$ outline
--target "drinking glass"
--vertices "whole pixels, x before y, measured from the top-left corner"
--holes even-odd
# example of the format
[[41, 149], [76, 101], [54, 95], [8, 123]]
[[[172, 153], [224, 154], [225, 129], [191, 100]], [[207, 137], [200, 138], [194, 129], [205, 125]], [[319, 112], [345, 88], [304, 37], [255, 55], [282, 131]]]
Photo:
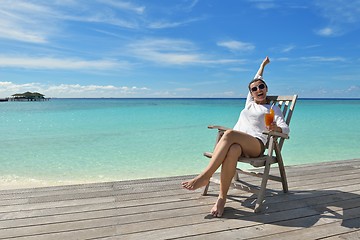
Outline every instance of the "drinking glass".
[[266, 127], [269, 127], [274, 120], [274, 113], [273, 109], [270, 109], [270, 112], [265, 114], [265, 123]]

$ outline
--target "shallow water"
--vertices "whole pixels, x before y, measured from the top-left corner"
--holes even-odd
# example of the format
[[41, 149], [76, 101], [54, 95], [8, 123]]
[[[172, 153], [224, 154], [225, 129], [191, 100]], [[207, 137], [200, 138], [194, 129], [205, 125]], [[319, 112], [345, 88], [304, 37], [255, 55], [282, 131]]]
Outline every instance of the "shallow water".
[[[32, 184], [45, 185], [120, 180], [192, 174], [200, 172], [206, 165], [208, 160], [202, 156], [202, 152], [211, 150], [215, 141], [216, 130], [207, 130], [206, 125], [213, 124], [233, 127], [244, 104], [245, 99], [53, 99], [45, 102], [0, 102], [0, 130], [2, 134], [1, 154], [0, 185]], [[360, 129], [358, 122], [360, 118], [360, 100], [307, 100], [299, 99], [290, 126], [291, 130], [290, 139], [284, 144], [283, 155], [286, 165], [358, 158], [360, 154], [358, 144]]]

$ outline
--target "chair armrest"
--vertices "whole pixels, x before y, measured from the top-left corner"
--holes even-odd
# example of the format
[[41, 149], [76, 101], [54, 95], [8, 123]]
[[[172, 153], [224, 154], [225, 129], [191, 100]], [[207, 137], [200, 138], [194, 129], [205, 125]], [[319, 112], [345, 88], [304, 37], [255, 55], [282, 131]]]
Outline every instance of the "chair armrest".
[[217, 129], [221, 131], [224, 131], [232, 129], [227, 127], [215, 125], [209, 125], [208, 128], [211, 129]]
[[286, 139], [289, 139], [289, 136], [286, 134], [274, 131], [267, 131], [262, 133], [270, 136], [279, 137]]
[[[267, 131], [262, 133], [270, 136], [279, 137], [286, 139], [289, 139], [289, 136], [286, 134], [274, 131]], [[232, 129], [227, 127], [215, 125], [209, 125], [208, 128], [211, 129], [219, 129], [217, 130], [222, 131], [230, 130]]]

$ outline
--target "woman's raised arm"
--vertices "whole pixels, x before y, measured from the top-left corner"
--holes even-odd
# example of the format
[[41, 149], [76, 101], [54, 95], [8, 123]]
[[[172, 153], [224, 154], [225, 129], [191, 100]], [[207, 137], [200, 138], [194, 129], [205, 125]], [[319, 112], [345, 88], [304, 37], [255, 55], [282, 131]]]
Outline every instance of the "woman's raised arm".
[[254, 78], [254, 79], [260, 77], [264, 76], [263, 75], [263, 72], [265, 67], [269, 62], [270, 64], [270, 60], [268, 56], [262, 61], [262, 64], [261, 62], [260, 66]]

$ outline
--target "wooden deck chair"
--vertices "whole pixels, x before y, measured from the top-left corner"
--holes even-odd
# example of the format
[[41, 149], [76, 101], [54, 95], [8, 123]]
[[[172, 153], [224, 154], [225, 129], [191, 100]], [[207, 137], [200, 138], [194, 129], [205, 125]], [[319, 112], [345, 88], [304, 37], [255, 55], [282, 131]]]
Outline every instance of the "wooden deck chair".
[[[281, 133], [271, 131], [263, 133], [268, 135], [267, 151], [262, 156], [255, 158], [240, 157], [237, 162], [247, 163], [257, 168], [264, 167], [262, 172], [252, 172], [243, 170], [237, 167], [234, 179], [234, 187], [257, 194], [257, 199], [254, 212], [260, 212], [262, 204], [264, 200], [266, 188], [268, 180], [274, 180], [282, 183], [283, 191], [284, 193], [288, 192], [288, 185], [284, 165], [281, 153], [283, 145], [285, 139], [289, 139], [288, 135]], [[269, 101], [279, 106], [284, 116], [285, 121], [289, 125], [298, 95], [293, 96], [268, 96]], [[244, 174], [262, 178], [261, 184], [260, 188], [253, 185], [241, 180], [238, 174]], [[207, 126], [211, 129], [218, 129], [218, 132], [215, 146], [224, 133], [228, 128], [220, 126]], [[270, 175], [270, 166], [273, 164], [277, 164], [280, 172], [280, 177], [276, 176]], [[206, 195], [209, 187], [210, 182], [205, 188], [202, 195]], [[211, 158], [213, 154], [205, 151], [204, 156]]]

